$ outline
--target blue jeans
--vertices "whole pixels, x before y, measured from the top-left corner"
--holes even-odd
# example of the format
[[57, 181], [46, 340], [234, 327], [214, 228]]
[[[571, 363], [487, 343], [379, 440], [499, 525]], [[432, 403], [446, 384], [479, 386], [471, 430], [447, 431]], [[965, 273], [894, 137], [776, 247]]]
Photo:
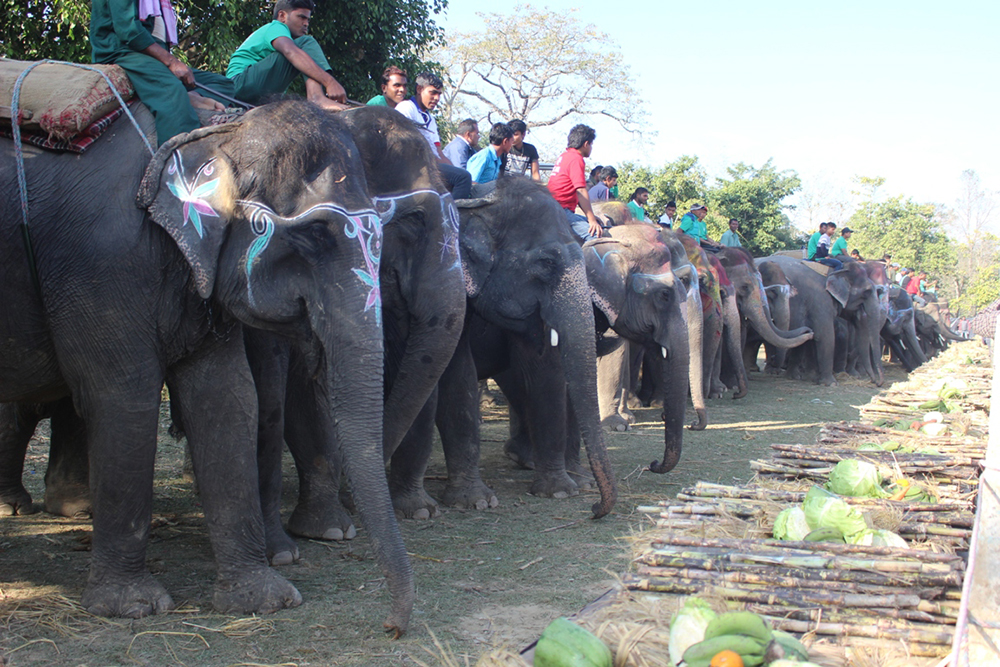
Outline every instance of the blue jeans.
[[843, 263], [838, 260], [834, 259], [830, 257], [825, 257], [819, 259], [813, 260], [835, 269], [835, 271], [843, 268]]
[[590, 234], [589, 227], [589, 223], [586, 217], [568, 209], [564, 209], [567, 221], [569, 224], [574, 235], [580, 240], [584, 242], [597, 237]]

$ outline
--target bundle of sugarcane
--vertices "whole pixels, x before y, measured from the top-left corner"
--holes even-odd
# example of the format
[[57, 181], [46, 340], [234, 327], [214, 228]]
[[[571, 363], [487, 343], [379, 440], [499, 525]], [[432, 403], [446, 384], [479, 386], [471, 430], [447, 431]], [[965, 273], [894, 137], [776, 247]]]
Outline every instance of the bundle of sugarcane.
[[979, 463], [985, 455], [985, 448], [978, 449], [981, 454], [976, 456], [977, 450], [970, 447], [962, 452], [950, 451], [946, 453], [887, 451], [878, 449], [867, 449], [863, 450], [822, 447], [818, 445], [785, 444], [775, 443], [769, 446], [778, 453], [772, 455], [772, 461], [779, 464], [800, 465], [807, 467], [820, 467], [848, 459], [865, 460], [877, 465], [890, 465], [904, 473], [921, 473], [926, 474], [945, 470], [948, 477], [962, 477], [973, 478], [977, 476]]

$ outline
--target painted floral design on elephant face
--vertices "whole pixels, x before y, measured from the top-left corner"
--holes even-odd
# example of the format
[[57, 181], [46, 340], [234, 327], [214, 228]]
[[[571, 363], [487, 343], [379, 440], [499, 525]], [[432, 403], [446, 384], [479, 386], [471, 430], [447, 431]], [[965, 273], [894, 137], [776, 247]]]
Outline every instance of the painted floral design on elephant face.
[[218, 218], [218, 214], [207, 200], [219, 188], [220, 178], [211, 179], [215, 172], [215, 157], [209, 160], [197, 169], [193, 178], [189, 180], [185, 175], [185, 170], [180, 155], [180, 151], [175, 151], [166, 172], [174, 178], [167, 182], [168, 189], [183, 203], [183, 214], [184, 226], [190, 220], [199, 237], [204, 237], [204, 231], [201, 219], [202, 214]]

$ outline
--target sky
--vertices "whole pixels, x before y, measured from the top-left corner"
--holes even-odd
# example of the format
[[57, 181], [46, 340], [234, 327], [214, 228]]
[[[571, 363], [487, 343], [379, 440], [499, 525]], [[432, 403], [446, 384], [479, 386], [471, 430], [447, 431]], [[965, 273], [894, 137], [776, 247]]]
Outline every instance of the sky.
[[[975, 169], [985, 190], [1000, 191], [1000, 38], [1000, 2], [970, 1], [952, 3], [886, 0], [824, 2], [705, 0], [684, 3], [649, 0], [632, 0], [624, 5], [590, 0], [550, 0], [531, 4], [536, 8], [567, 12], [607, 33], [619, 46], [635, 87], [646, 101], [648, 128], [656, 132], [638, 141], [609, 121], [581, 119], [599, 132], [590, 164], [618, 164], [629, 161], [656, 167], [684, 155], [696, 155], [711, 177], [724, 176], [726, 167], [741, 161], [758, 167], [771, 158], [776, 169], [797, 171], [805, 192], [824, 200], [849, 198], [854, 175], [885, 177], [882, 196], [903, 195], [916, 201], [954, 206], [961, 195], [961, 172]], [[447, 32], [478, 30], [482, 23], [476, 13], [490, 8], [473, 0], [452, 0], [438, 22]], [[541, 128], [530, 135], [536, 143], [558, 145], [571, 123], [547, 135]], [[802, 227], [803, 207], [788, 214]]]

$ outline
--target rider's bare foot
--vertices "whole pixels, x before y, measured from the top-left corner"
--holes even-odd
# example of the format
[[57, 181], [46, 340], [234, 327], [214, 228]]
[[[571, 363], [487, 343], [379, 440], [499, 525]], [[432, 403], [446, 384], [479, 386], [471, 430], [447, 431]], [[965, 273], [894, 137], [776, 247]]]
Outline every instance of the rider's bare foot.
[[335, 101], [324, 96], [321, 97], [317, 97], [310, 100], [311, 101], [324, 109], [334, 111], [342, 111], [351, 107]]
[[193, 91], [189, 91], [188, 94], [190, 102], [195, 109], [204, 109], [214, 111], [224, 111], [225, 109], [224, 105], [212, 99], [203, 96]]

